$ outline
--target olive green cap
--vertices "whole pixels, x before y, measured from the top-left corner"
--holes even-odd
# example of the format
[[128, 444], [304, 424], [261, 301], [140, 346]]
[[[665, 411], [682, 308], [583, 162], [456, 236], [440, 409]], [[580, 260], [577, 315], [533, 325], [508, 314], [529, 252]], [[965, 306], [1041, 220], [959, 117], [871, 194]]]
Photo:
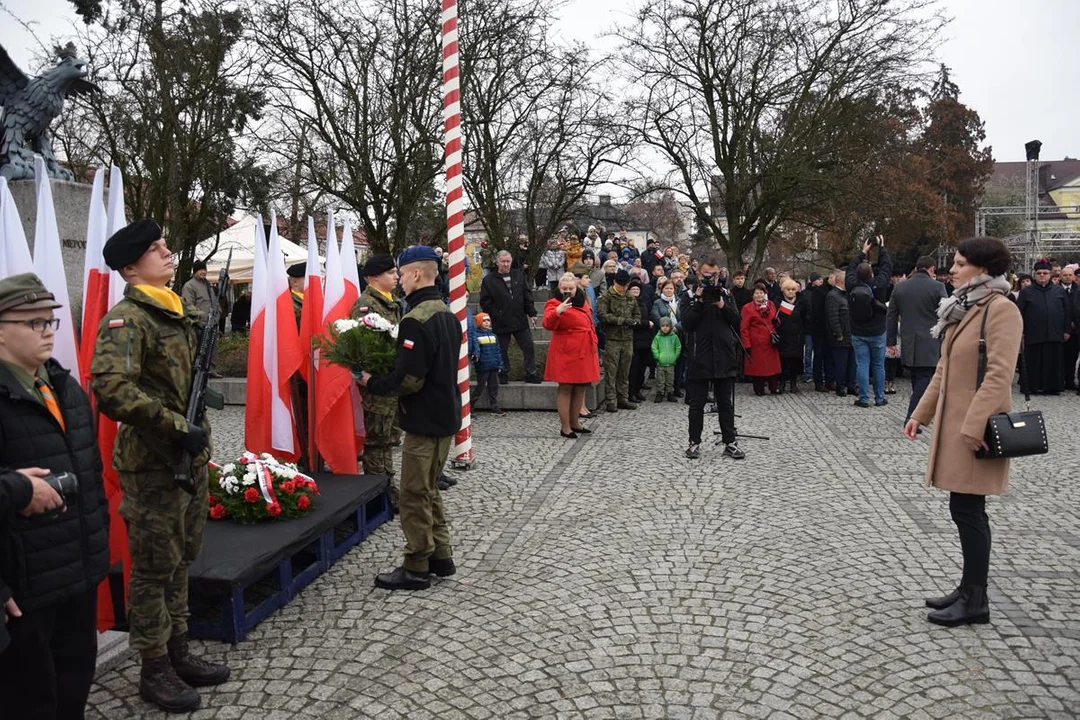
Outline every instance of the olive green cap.
[[0, 313], [12, 310], [45, 309], [54, 309], [62, 306], [55, 301], [55, 295], [48, 291], [35, 273], [24, 273], [5, 278], [0, 281]]

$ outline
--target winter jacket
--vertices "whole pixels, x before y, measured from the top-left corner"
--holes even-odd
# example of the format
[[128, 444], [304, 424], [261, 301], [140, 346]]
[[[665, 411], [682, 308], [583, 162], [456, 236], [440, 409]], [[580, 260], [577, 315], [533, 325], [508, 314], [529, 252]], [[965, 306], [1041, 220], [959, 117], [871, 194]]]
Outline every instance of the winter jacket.
[[861, 283], [857, 276], [857, 268], [867, 257], [861, 252], [851, 261], [846, 272], [846, 281], [847, 297], [850, 311], [849, 315], [852, 335], [863, 337], [874, 337], [886, 334], [886, 322], [887, 308], [885, 304], [893, 265], [889, 254], [884, 248], [880, 248], [880, 255], [876, 273], [871, 284]]
[[941, 340], [930, 335], [930, 329], [938, 322], [937, 309], [941, 300], [945, 297], [945, 286], [924, 271], [916, 271], [913, 275], [896, 286], [891, 296], [887, 316], [887, 346], [895, 346], [899, 343], [901, 351], [901, 362], [905, 367], [935, 368], [940, 358]]
[[198, 310], [201, 315], [199, 322], [204, 325], [208, 320], [213, 303], [213, 289], [207, 280], [193, 277], [185, 283], [181, 291], [181, 297]]
[[600, 376], [597, 347], [598, 339], [592, 319], [591, 309], [587, 304], [580, 307], [570, 307], [560, 315], [556, 310], [562, 302], [557, 298], [552, 298], [545, 303], [542, 325], [552, 333], [545, 365], [544, 380], [570, 384], [586, 384], [598, 381]]
[[838, 288], [834, 287], [827, 296], [826, 303], [826, 314], [829, 330], [829, 345], [835, 348], [852, 347], [852, 337], [847, 297], [845, 292]]
[[632, 297], [626, 291], [619, 292], [614, 289], [603, 294], [597, 301], [597, 312], [607, 342], [629, 342], [633, 340], [633, 329], [641, 323], [641, 313], [638, 300]]
[[681, 302], [680, 308], [686, 340], [684, 347], [684, 355], [687, 371], [687, 378], [697, 380], [735, 377], [739, 368], [739, 357], [736, 348], [739, 342], [740, 315], [728, 296], [722, 309], [713, 304], [706, 305], [692, 295], [687, 294]]
[[522, 272], [511, 269], [509, 286], [503, 276], [494, 271], [483, 278], [480, 295], [480, 308], [490, 315], [492, 320], [492, 331], [498, 334], [515, 332], [529, 327], [529, 317], [535, 317], [537, 313], [526, 277]]
[[[16, 496], [0, 504], [0, 601], [14, 597], [23, 613], [53, 606], [94, 591], [109, 569], [108, 525], [109, 513], [101, 475], [102, 469], [95, 425], [88, 398], [75, 379], [53, 359], [44, 366], [67, 428], [63, 430], [41, 401], [24, 388], [7, 367], [0, 365], [0, 477], [7, 488], [14, 488]], [[43, 514], [26, 517], [16, 513], [30, 501], [29, 484], [19, 483], [15, 470], [30, 467], [48, 468], [53, 474], [72, 472], [78, 479], [78, 494], [65, 498], [66, 511], [58, 515]]]
[[650, 318], [654, 324], [654, 330], [658, 331], [661, 318], [668, 317], [672, 320], [673, 327], [677, 332], [681, 327], [681, 317], [679, 313], [679, 304], [677, 300], [674, 305], [670, 303], [661, 295], [654, 300], [650, 314]]
[[830, 333], [826, 303], [829, 293], [833, 290], [833, 286], [826, 281], [819, 286], [811, 286], [804, 294], [804, 299], [808, 301], [808, 308], [810, 319], [810, 333], [816, 337], [829, 337]]
[[752, 302], [743, 307], [741, 314], [740, 335], [743, 347], [747, 349], [744, 362], [744, 374], [749, 377], [772, 377], [781, 373], [780, 353], [770, 340], [775, 328], [776, 309], [771, 301], [767, 301], [767, 306], [763, 315], [756, 304]]
[[640, 322], [633, 330], [633, 346], [635, 350], [647, 350], [651, 347], [652, 337], [655, 329], [659, 329], [650, 326], [651, 321], [650, 317], [652, 304], [652, 300], [647, 297], [643, 287], [642, 292], [637, 299], [639, 311]]
[[658, 365], [662, 367], [670, 367], [675, 365], [678, 360], [682, 350], [682, 344], [677, 334], [673, 331], [666, 334], [662, 332], [658, 332], [654, 337], [651, 344], [651, 352]]
[[478, 372], [490, 371], [494, 370], [498, 371], [503, 369], [502, 358], [496, 335], [493, 332], [477, 328], [469, 335], [469, 355], [473, 360]]
[[776, 318], [776, 330], [781, 340], [778, 350], [782, 358], [803, 358], [805, 346], [805, 337], [809, 331], [809, 305], [803, 298], [797, 297], [791, 309], [786, 306], [786, 301], [782, 300]]

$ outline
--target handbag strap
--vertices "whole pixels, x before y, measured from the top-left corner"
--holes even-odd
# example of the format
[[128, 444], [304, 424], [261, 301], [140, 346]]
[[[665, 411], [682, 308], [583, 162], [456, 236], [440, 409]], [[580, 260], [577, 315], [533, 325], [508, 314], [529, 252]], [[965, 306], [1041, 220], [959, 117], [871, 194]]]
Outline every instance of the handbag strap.
[[[978, 350], [978, 365], [976, 391], [980, 388], [984, 380], [987, 364], [986, 339], [986, 328], [990, 304], [994, 301], [989, 301], [986, 305], [981, 324], [980, 336]], [[1019, 369], [1021, 386], [1024, 391], [1025, 404], [1030, 411], [1030, 397], [1025, 380], [1026, 366], [1026, 358], [1024, 344], [1022, 340], [1020, 350]]]

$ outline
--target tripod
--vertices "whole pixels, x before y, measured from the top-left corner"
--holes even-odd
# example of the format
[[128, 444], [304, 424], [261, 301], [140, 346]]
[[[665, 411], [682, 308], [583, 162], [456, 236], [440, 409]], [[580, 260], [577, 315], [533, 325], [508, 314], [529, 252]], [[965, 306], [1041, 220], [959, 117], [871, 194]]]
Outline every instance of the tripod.
[[[736, 440], [741, 439], [770, 440], [769, 436], [743, 434], [739, 432], [736, 424], [735, 432]], [[732, 383], [731, 396], [731, 403], [733, 412], [736, 406], [735, 399], [735, 389], [736, 383]], [[715, 402], [710, 407], [710, 412], [714, 414], [719, 413]], [[719, 445], [724, 443], [722, 436], [715, 441], [714, 445]], [[716, 428], [713, 435], [722, 435], [721, 430]], [[738, 419], [742, 416], [734, 412], [734, 418]]]

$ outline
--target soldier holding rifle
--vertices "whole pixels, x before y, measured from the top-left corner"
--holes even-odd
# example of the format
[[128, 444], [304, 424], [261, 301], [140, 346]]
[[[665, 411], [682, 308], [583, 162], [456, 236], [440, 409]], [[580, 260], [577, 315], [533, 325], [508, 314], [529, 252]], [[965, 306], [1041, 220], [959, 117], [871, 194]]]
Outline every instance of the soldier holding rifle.
[[121, 423], [112, 457], [124, 496], [120, 512], [127, 525], [132, 564], [129, 592], [130, 645], [142, 656], [140, 696], [170, 712], [185, 712], [197, 707], [201, 699], [192, 686], [216, 685], [227, 681], [230, 668], [208, 662], [190, 653], [188, 643], [188, 568], [199, 552], [208, 511], [206, 466], [210, 456], [210, 427], [199, 407], [190, 413], [194, 377], [197, 367], [198, 329], [205, 324], [207, 334], [217, 329], [168, 287], [174, 273], [172, 258], [156, 222], [143, 218], [118, 231], [105, 243], [104, 258], [109, 267], [119, 272], [127, 284], [123, 299], [101, 320], [91, 370], [93, 390], [101, 413]]

